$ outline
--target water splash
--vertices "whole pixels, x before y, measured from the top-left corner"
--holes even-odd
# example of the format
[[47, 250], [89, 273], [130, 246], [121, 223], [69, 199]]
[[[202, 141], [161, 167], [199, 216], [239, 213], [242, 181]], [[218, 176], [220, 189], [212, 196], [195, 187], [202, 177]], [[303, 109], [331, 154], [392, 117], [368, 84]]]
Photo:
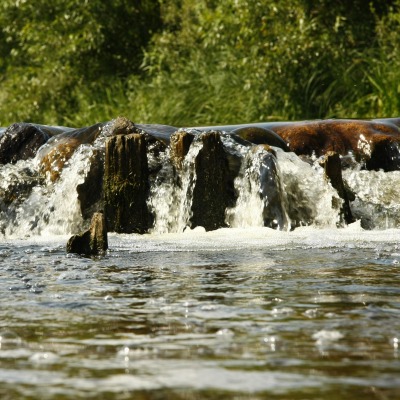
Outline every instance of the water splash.
[[229, 226], [243, 228], [252, 226], [257, 227], [261, 227], [265, 225], [262, 217], [263, 206], [263, 202], [259, 192], [260, 182], [259, 178], [260, 162], [259, 154], [263, 152], [260, 150], [255, 154], [248, 148], [246, 148], [247, 152], [242, 161], [239, 176], [236, 178], [234, 183], [238, 196], [235, 207], [226, 209], [226, 219]]
[[282, 190], [280, 173], [275, 156], [261, 146], [246, 148], [238, 176], [235, 180], [235, 186], [238, 196], [235, 207], [227, 209], [226, 214], [226, 220], [231, 227], [243, 228], [248, 227], [261, 227], [266, 226], [281, 229], [290, 229], [290, 222], [286, 210], [286, 195]]
[[339, 214], [342, 201], [325, 176], [322, 168], [317, 161], [312, 165], [302, 161], [296, 154], [284, 152], [280, 149], [276, 149], [276, 153], [282, 178], [283, 187], [287, 197], [288, 211], [289, 217], [294, 226], [309, 225], [313, 225], [321, 227], [331, 227], [336, 226], [339, 222], [340, 218]]
[[38, 159], [25, 162], [20, 162], [13, 166], [9, 164], [2, 167], [2, 174], [22, 176], [28, 169], [30, 174], [35, 180], [30, 192], [24, 198], [18, 197], [8, 206], [7, 212], [3, 211], [1, 217], [3, 234], [7, 237], [23, 237], [35, 235], [61, 235], [74, 233], [83, 229], [84, 222], [81, 213], [76, 187], [83, 182], [90, 168], [90, 160], [93, 155], [94, 147], [87, 145], [80, 145], [62, 171], [59, 179], [54, 184], [49, 180], [40, 183], [38, 168]]
[[355, 198], [351, 205], [353, 214], [356, 218], [361, 220], [361, 224], [364, 229], [386, 229], [400, 227], [400, 205], [398, 201], [400, 197], [400, 171], [387, 172], [381, 171], [372, 171], [352, 169], [348, 169], [343, 172], [343, 178], [350, 190], [355, 194]]

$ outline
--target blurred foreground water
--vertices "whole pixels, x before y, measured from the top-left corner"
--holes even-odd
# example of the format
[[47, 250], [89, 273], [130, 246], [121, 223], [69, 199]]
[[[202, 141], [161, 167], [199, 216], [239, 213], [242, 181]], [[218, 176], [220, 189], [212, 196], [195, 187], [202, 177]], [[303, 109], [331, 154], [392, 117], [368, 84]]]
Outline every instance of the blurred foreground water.
[[5, 399], [296, 399], [394, 399], [400, 396], [400, 363], [399, 352], [400, 328], [399, 242], [400, 230], [365, 231], [356, 223], [342, 229], [305, 227], [289, 232], [276, 231], [269, 228], [223, 229], [206, 233], [200, 228], [179, 234], [125, 235], [109, 234], [110, 250], [106, 257], [91, 259], [65, 254], [65, 237], [41, 237], [24, 240], [3, 240], [0, 245], [0, 398]]

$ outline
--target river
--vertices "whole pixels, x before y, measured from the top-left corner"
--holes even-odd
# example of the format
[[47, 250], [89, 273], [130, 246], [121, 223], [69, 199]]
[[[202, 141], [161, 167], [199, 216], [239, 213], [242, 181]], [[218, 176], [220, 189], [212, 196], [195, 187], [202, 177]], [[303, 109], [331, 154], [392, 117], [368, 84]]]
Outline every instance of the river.
[[103, 256], [85, 257], [66, 253], [66, 243], [71, 235], [82, 231], [89, 222], [82, 216], [77, 189], [85, 180], [95, 151], [104, 151], [106, 137], [101, 133], [94, 143], [81, 143], [54, 180], [40, 177], [40, 159], [21, 160], [0, 166], [0, 396], [3, 400], [69, 399], [247, 399], [329, 399], [400, 399], [400, 171], [368, 171], [350, 156], [343, 160], [343, 181], [352, 197], [350, 207], [356, 222], [346, 225], [341, 218], [342, 201], [326, 177], [318, 159], [310, 157], [306, 160], [279, 148], [247, 147], [222, 134], [224, 148], [240, 163], [234, 183], [237, 200], [226, 211], [226, 227], [206, 232], [201, 226], [190, 229], [191, 208], [196, 180], [195, 164], [202, 145], [196, 140], [184, 160], [179, 181], [170, 162], [169, 148], [148, 160], [156, 174], [150, 180], [147, 204], [155, 223], [146, 235], [108, 233], [109, 249]]
[[132, 399], [265, 399], [341, 399], [345, 398], [394, 399], [400, 394], [400, 364], [398, 342], [400, 337], [399, 230], [365, 231], [356, 223], [344, 229], [318, 229], [306, 227], [289, 232], [278, 232], [269, 228], [223, 229], [206, 233], [199, 229], [180, 234], [146, 235], [110, 235], [110, 252], [104, 257], [91, 259], [65, 254], [65, 237], [4, 241], [0, 245], [0, 394], [2, 399]]

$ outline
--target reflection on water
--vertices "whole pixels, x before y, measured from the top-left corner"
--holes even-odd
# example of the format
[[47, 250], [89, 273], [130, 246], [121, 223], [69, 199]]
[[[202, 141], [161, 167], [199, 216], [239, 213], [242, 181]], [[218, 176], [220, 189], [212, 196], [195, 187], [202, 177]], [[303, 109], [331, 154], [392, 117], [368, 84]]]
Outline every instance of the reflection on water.
[[399, 249], [397, 243], [400, 231], [370, 232], [362, 237], [356, 232], [307, 230], [281, 233], [264, 228], [260, 236], [246, 237], [241, 231], [161, 236], [114, 236], [110, 238], [111, 250], [105, 258], [88, 259], [65, 255], [64, 241], [48, 243], [16, 241], [0, 243], [0, 397], [6, 399], [88, 398], [105, 399], [205, 399], [225, 398], [250, 399], [369, 398], [374, 399], [397, 398], [400, 393], [400, 360], [399, 353], [400, 321]]

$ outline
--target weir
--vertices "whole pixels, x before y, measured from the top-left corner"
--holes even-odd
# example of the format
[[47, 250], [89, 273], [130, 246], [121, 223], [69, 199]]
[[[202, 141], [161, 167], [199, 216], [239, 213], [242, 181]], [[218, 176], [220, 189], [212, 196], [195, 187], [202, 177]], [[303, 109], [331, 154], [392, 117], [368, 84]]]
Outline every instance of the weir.
[[78, 129], [30, 124], [15, 124], [0, 131], [0, 233], [4, 238], [64, 234], [78, 234], [88, 228], [94, 212], [104, 212], [107, 231], [121, 233], [160, 233], [179, 232], [200, 227], [208, 231], [226, 227], [266, 227], [278, 230], [292, 230], [299, 226], [340, 227], [359, 219], [364, 229], [382, 229], [400, 226], [398, 186], [400, 182], [399, 119], [361, 120], [333, 120], [275, 123], [261, 123], [191, 128], [177, 128], [163, 125], [135, 124], [122, 116], [112, 121]]

